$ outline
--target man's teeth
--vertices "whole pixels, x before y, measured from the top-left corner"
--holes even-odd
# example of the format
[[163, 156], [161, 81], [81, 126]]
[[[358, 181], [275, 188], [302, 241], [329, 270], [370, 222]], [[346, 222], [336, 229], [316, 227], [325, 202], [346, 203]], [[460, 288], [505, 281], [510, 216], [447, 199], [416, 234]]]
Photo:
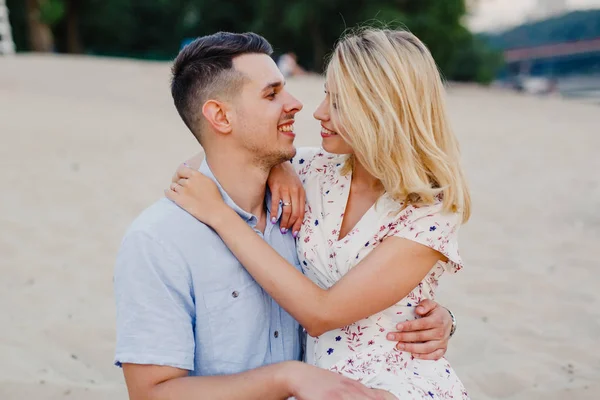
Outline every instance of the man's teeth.
[[323, 127], [321, 127], [321, 131], [323, 134], [330, 135], [336, 135], [336, 132], [329, 130]]
[[278, 128], [279, 131], [286, 132], [293, 132], [294, 126], [292, 125], [286, 125]]

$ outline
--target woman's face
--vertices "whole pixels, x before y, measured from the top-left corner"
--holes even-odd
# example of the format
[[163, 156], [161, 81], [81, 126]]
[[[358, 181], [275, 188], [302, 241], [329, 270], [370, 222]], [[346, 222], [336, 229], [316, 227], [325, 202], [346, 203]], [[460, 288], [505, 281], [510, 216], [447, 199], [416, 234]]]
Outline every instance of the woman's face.
[[[325, 151], [335, 154], [352, 154], [354, 149], [343, 139], [339, 132], [335, 130], [334, 125], [338, 127], [343, 135], [346, 133], [340, 123], [335, 101], [335, 93], [331, 93], [327, 90], [328, 86], [326, 83], [325, 88], [325, 97], [314, 113], [313, 117], [321, 122], [321, 128], [322, 146]], [[330, 96], [333, 96], [333, 107], [330, 107]]]

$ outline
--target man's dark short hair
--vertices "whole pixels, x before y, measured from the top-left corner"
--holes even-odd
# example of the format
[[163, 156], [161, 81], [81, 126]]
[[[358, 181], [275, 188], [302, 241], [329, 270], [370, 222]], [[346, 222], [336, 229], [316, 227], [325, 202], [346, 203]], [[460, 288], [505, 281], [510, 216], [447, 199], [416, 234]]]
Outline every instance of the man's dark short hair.
[[271, 55], [273, 51], [272, 47], [266, 39], [254, 33], [240, 33], [219, 32], [214, 34], [198, 38], [183, 48], [175, 60], [172, 69], [171, 93], [178, 112], [186, 125], [192, 132], [198, 141], [200, 141], [203, 117], [201, 108], [206, 101], [212, 98], [219, 99], [228, 99], [241, 89], [245, 79], [244, 75], [233, 68], [233, 59], [238, 56], [251, 53]]

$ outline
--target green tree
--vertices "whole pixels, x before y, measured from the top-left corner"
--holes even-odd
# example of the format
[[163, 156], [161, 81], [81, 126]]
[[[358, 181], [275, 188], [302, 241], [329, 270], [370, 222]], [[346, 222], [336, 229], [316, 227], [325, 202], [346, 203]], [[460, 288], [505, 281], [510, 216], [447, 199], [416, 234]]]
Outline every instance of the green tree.
[[160, 59], [170, 59], [176, 55], [183, 40], [221, 30], [238, 32], [255, 31], [267, 37], [274, 47], [276, 55], [290, 51], [297, 53], [301, 65], [316, 71], [322, 71], [328, 54], [339, 37], [346, 29], [361, 25], [405, 27], [420, 37], [429, 48], [444, 75], [451, 79], [488, 81], [494, 73], [493, 55], [461, 23], [467, 12], [466, 1], [471, 5], [478, 0], [291, 0], [284, 2], [278, 0], [223, 0], [218, 2], [200, 0], [26, 0], [27, 8], [23, 8], [18, 0], [8, 0], [9, 7], [14, 11], [16, 23], [15, 36], [19, 48], [23, 49], [23, 25], [27, 26], [29, 49], [47, 51], [53, 48], [62, 52], [84, 52], [92, 54]]

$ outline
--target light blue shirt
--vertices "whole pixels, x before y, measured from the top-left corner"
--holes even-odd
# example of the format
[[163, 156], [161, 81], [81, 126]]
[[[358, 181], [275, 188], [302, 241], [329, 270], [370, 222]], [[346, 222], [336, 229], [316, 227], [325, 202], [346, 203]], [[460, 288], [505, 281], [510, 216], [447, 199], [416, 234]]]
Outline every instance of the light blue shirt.
[[[236, 373], [268, 364], [289, 360], [301, 360], [300, 330], [297, 322], [266, 293], [247, 272], [215, 232], [167, 199], [161, 199], [142, 213], [132, 224], [124, 237], [117, 259], [114, 278], [117, 318], [116, 364], [126, 363], [164, 365], [190, 370], [190, 375], [212, 375]], [[265, 203], [268, 217], [264, 235], [256, 229], [257, 217], [239, 208], [219, 185], [224, 200], [272, 247], [289, 262], [300, 270], [293, 236], [279, 232], [279, 223], [271, 224], [268, 194]], [[205, 161], [200, 168], [201, 172], [218, 183]]]

